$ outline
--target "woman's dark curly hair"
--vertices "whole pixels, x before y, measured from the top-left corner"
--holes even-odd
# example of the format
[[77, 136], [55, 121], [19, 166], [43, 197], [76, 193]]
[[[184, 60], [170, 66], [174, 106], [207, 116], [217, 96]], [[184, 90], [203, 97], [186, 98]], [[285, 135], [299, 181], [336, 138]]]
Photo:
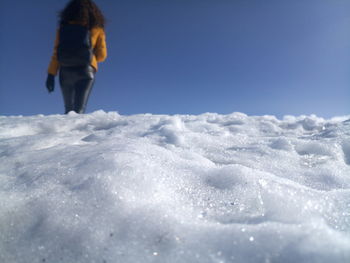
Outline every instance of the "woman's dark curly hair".
[[95, 27], [100, 27], [104, 28], [105, 24], [105, 19], [101, 11], [97, 6], [92, 0], [71, 0], [66, 6], [59, 14], [59, 24], [62, 25], [69, 22], [73, 21], [87, 26], [90, 30]]

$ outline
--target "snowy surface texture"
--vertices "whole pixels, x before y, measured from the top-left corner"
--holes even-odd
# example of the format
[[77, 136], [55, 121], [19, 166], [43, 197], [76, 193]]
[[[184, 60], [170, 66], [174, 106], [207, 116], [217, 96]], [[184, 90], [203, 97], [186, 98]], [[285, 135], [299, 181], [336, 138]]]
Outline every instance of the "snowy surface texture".
[[245, 262], [276, 262], [339, 263], [350, 262], [350, 125], [349, 116], [325, 120], [315, 116], [285, 117], [281, 121], [272, 116], [250, 117], [239, 112], [228, 115], [208, 114], [193, 116], [142, 115], [126, 116], [99, 111], [86, 115], [77, 114], [27, 117], [0, 117], [0, 262], [8, 263], [49, 262], [86, 263], [191, 262], [206, 263]]

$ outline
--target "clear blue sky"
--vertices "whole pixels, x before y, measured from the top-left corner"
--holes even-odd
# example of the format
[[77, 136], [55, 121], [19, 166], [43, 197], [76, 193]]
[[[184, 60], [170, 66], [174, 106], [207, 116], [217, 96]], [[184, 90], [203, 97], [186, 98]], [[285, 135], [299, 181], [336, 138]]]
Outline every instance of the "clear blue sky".
[[[117, 111], [122, 114], [148, 113], [161, 114], [199, 114], [205, 112], [216, 112], [224, 114], [238, 111], [253, 115], [271, 114], [280, 117], [286, 114], [298, 115], [314, 113], [323, 117], [350, 114], [350, 0], [127, 0], [96, 0], [108, 19], [106, 31], [109, 56], [106, 62], [101, 64], [93, 91], [88, 104], [88, 113], [100, 109], [107, 111]], [[55, 114], [63, 112], [63, 103], [57, 80], [55, 93], [49, 95], [44, 86], [47, 68], [52, 52], [57, 22], [57, 12], [63, 8], [67, 0], [0, 0], [0, 115], [18, 115]]]

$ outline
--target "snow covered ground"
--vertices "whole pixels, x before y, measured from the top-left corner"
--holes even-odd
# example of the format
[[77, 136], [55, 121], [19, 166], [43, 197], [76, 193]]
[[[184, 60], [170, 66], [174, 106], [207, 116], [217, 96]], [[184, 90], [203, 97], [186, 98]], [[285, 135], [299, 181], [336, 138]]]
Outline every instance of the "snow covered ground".
[[0, 262], [9, 263], [54, 262], [83, 263], [192, 262], [204, 263], [245, 262], [284, 262], [326, 262], [339, 263], [350, 262], [350, 125], [349, 116], [325, 120], [316, 116], [286, 117], [281, 121], [272, 116], [250, 116], [240, 113], [222, 115], [209, 113], [196, 116], [184, 115], [173, 116], [148, 114], [131, 116], [122, 116], [114, 112], [98, 111], [87, 115], [78, 114], [23, 117], [0, 117]]

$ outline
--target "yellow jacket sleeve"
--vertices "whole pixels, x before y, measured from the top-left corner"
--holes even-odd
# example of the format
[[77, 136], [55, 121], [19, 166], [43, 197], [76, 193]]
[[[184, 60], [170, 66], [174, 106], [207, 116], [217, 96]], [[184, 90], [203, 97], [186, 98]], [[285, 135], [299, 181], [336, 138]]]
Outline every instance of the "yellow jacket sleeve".
[[57, 30], [56, 35], [55, 43], [54, 48], [53, 55], [52, 55], [48, 70], [48, 73], [53, 75], [57, 75], [58, 70], [59, 68], [59, 64], [57, 58], [57, 49], [59, 41], [59, 30]]
[[103, 29], [100, 29], [100, 33], [99, 33], [97, 38], [96, 45], [94, 48], [94, 54], [96, 57], [97, 62], [102, 62], [107, 58], [107, 54], [106, 39], [105, 34]]

